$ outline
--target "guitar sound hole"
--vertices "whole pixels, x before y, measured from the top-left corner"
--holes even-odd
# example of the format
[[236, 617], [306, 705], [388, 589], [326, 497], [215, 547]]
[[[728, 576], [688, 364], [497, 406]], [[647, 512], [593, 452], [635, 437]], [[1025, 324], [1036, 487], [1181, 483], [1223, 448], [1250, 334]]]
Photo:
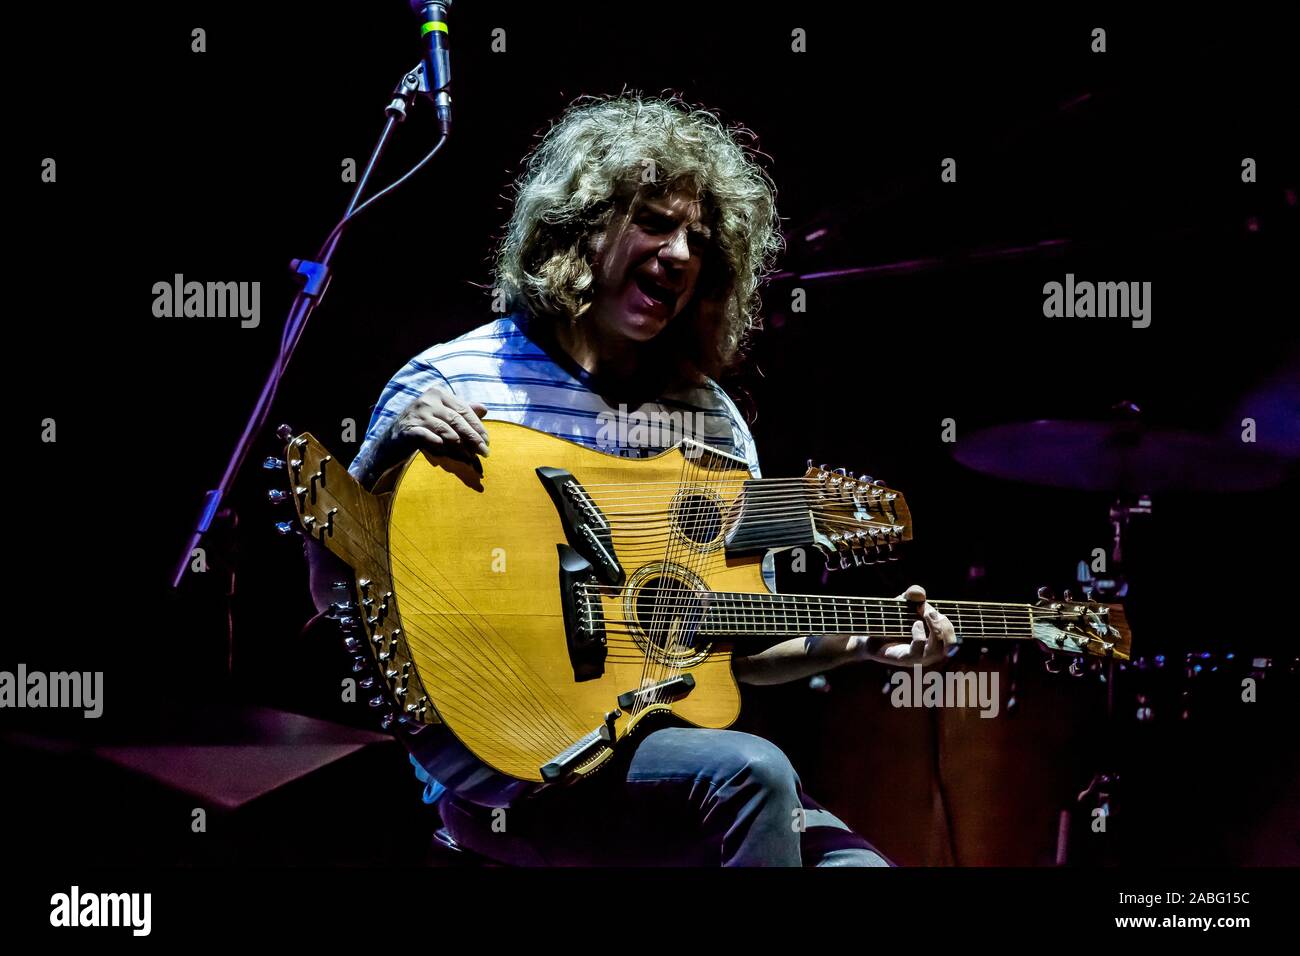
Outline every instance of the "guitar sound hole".
[[719, 500], [704, 493], [686, 492], [677, 497], [673, 503], [673, 523], [676, 531], [689, 542], [700, 547], [705, 547], [715, 543], [718, 539], [723, 527], [722, 515]]
[[649, 579], [642, 585], [635, 598], [635, 610], [637, 622], [651, 645], [670, 656], [693, 653], [696, 646], [696, 636], [704, 614], [703, 596], [680, 580], [671, 577], [660, 576]]

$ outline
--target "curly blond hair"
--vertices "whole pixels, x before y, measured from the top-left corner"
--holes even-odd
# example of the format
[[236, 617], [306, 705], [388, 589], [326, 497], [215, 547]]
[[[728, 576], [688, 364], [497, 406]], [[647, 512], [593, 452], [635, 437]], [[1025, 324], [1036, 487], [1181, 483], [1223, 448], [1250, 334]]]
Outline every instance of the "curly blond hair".
[[495, 252], [493, 285], [505, 294], [507, 306], [552, 320], [578, 321], [591, 304], [593, 293], [592, 255], [595, 242], [615, 218], [630, 216], [643, 200], [683, 190], [699, 200], [702, 219], [712, 232], [694, 297], [667, 331], [683, 372], [716, 376], [739, 360], [750, 332], [759, 326], [759, 288], [784, 245], [776, 212], [774, 184], [756, 161], [757, 151], [741, 141], [756, 138], [743, 127], [728, 128], [714, 113], [686, 104], [680, 97], [646, 98], [634, 92], [615, 96], [579, 98], [556, 119], [524, 161], [524, 172], [514, 183], [513, 212]]

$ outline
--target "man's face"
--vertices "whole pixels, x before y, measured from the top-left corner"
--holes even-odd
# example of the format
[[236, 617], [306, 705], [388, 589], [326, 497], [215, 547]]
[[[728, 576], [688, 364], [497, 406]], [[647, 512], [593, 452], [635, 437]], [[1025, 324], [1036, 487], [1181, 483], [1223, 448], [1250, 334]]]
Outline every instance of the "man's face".
[[633, 207], [630, 216], [616, 215], [605, 235], [599, 241], [593, 267], [595, 292], [589, 315], [607, 337], [643, 342], [653, 339], [691, 302], [700, 274], [704, 253], [711, 239], [708, 227], [700, 221], [700, 204], [686, 193], [671, 193], [661, 197], [645, 199]]

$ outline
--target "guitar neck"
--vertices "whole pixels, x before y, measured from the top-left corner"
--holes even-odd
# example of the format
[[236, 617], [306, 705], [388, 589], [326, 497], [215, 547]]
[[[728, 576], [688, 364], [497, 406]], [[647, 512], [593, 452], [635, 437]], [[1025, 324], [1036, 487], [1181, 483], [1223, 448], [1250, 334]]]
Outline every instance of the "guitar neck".
[[[795, 637], [813, 634], [852, 634], [909, 640], [916, 617], [912, 605], [907, 600], [856, 597], [725, 592], [708, 593], [699, 630], [702, 635], [716, 637], [766, 636]], [[1032, 639], [1035, 607], [1026, 604], [962, 601], [930, 601], [931, 606], [950, 619], [958, 635], [976, 639]]]

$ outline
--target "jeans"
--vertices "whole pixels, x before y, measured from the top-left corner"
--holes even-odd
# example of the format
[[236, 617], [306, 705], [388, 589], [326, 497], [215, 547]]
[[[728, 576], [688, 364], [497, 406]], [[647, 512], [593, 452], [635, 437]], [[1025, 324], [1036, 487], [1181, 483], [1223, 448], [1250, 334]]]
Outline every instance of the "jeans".
[[551, 788], [496, 810], [445, 794], [438, 803], [444, 824], [457, 843], [490, 858], [518, 866], [892, 866], [864, 839], [802, 792], [798, 775], [783, 752], [764, 738], [736, 731], [673, 727], [652, 731], [632, 747], [627, 744], [593, 777], [570, 787]]

